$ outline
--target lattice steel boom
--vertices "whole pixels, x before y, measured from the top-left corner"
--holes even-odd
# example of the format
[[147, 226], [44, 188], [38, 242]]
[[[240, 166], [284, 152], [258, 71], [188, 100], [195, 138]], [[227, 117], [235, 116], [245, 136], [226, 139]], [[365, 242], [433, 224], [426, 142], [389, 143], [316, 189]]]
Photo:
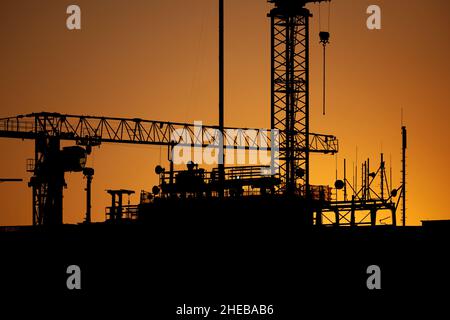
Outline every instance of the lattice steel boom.
[[[181, 135], [174, 135], [174, 132], [184, 132], [189, 138], [193, 147], [203, 147], [218, 144], [218, 126], [197, 126], [193, 124], [179, 123], [138, 119], [74, 115], [41, 112], [0, 119], [0, 138], [36, 139], [43, 136], [75, 141], [82, 145], [95, 145], [101, 143], [114, 143], [141, 144], [170, 146], [178, 143], [182, 145]], [[225, 128], [225, 134], [224, 139], [226, 148], [247, 149], [260, 148], [259, 142], [270, 138], [267, 134], [266, 130], [260, 129], [234, 128]], [[335, 154], [338, 150], [338, 141], [335, 136], [320, 134], [310, 134], [310, 152]], [[239, 139], [234, 138], [237, 130]]]

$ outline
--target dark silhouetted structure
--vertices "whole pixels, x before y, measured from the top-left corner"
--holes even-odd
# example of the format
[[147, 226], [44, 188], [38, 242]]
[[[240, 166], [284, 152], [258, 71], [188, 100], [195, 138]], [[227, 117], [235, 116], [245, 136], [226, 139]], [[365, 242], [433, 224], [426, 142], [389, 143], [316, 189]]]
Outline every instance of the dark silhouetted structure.
[[0, 178], [0, 183], [5, 182], [22, 182], [23, 180], [24, 179], [16, 178]]
[[[280, 210], [301, 216], [301, 221], [306, 225], [321, 225], [347, 226], [367, 225], [374, 226], [378, 223], [396, 225], [396, 213], [399, 201], [393, 201], [400, 189], [405, 210], [405, 181], [400, 188], [392, 189], [386, 178], [383, 155], [377, 171], [371, 171], [369, 159], [362, 165], [361, 188], [351, 185], [346, 176], [345, 163], [343, 179], [336, 181], [334, 188], [327, 186], [314, 186], [310, 184], [310, 153], [333, 154], [338, 153], [338, 142], [335, 136], [311, 133], [309, 122], [309, 72], [310, 12], [305, 6], [310, 3], [326, 1], [268, 0], [273, 6], [268, 14], [271, 26], [271, 126], [272, 132], [269, 137], [261, 130], [244, 131], [240, 128], [224, 128], [224, 0], [219, 0], [219, 126], [200, 126], [195, 125], [138, 119], [69, 115], [54, 113], [36, 113], [0, 119], [0, 137], [35, 140], [35, 156], [28, 169], [33, 175], [29, 184], [33, 191], [33, 225], [59, 225], [63, 223], [63, 189], [65, 185], [64, 173], [70, 171], [83, 172], [87, 180], [86, 193], [86, 222], [91, 223], [91, 186], [94, 169], [85, 167], [86, 159], [92, 148], [103, 143], [149, 144], [167, 146], [169, 153], [169, 169], [167, 173], [160, 165], [154, 170], [159, 176], [159, 185], [153, 187], [152, 192], [142, 191], [140, 205], [123, 205], [121, 198], [134, 192], [130, 190], [108, 190], [112, 198], [112, 205], [107, 210], [107, 220], [116, 222], [125, 219], [147, 221], [151, 215], [169, 212], [182, 206], [190, 206], [203, 210], [214, 208], [240, 212], [253, 211], [276, 212]], [[185, 170], [175, 170], [172, 157], [174, 146], [202, 147], [211, 146], [218, 148], [219, 167], [208, 171], [191, 162]], [[268, 147], [259, 145], [264, 141], [270, 143], [271, 166], [224, 166], [224, 148], [255, 150]], [[321, 31], [319, 35], [322, 45], [329, 43], [329, 32]], [[78, 146], [60, 148], [60, 143], [64, 140], [74, 141]], [[390, 211], [390, 217], [378, 217], [380, 210]], [[374, 181], [381, 181], [379, 191], [374, 186]], [[337, 199], [341, 188], [344, 193], [343, 199]], [[219, 131], [219, 142], [211, 130]], [[232, 135], [239, 131], [239, 140]], [[349, 189], [352, 193], [351, 200], [348, 196]]]

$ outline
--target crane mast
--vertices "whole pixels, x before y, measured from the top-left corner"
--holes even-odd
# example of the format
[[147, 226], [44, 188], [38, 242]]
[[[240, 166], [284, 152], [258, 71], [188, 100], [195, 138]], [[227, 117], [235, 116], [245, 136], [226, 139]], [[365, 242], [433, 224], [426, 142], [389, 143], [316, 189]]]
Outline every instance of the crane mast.
[[312, 15], [305, 5], [312, 2], [321, 2], [326, 1], [267, 0], [274, 5], [268, 15], [271, 22], [271, 128], [279, 131], [280, 152], [279, 157], [279, 168], [282, 181], [282, 188], [286, 194], [299, 194], [305, 197], [309, 197], [310, 189], [309, 156], [310, 152], [309, 103], [309, 19]]

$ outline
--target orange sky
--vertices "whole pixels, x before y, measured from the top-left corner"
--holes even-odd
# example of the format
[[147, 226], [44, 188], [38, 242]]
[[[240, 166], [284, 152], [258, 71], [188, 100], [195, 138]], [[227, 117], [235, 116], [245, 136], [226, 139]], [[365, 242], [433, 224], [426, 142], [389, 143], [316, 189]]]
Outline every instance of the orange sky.
[[[0, 117], [42, 111], [188, 122], [199, 120], [209, 124], [217, 124], [217, 0], [145, 0], [75, 1], [82, 9], [82, 31], [70, 31], [65, 28], [66, 7], [74, 1], [28, 0], [3, 1], [0, 11], [0, 109]], [[313, 132], [335, 134], [340, 140], [339, 164], [346, 157], [349, 165], [356, 160], [355, 150], [358, 146], [358, 160], [369, 157], [377, 163], [381, 149], [388, 161], [392, 157], [395, 185], [400, 185], [400, 108], [404, 108], [404, 121], [408, 129], [408, 224], [419, 224], [420, 220], [450, 218], [446, 204], [449, 175], [447, 160], [450, 155], [448, 126], [449, 120], [449, 18], [450, 2], [443, 0], [424, 1], [414, 0], [375, 1], [334, 0], [331, 9], [331, 43], [328, 47], [328, 111], [326, 116], [321, 116], [321, 48], [318, 42], [318, 5], [308, 5], [315, 14], [312, 23], [311, 38], [311, 127]], [[270, 124], [270, 25], [266, 15], [270, 7], [265, 0], [225, 0], [226, 48], [226, 72], [225, 121], [227, 126], [265, 128]], [[160, 147], [104, 144], [93, 152], [88, 164], [97, 170], [93, 182], [93, 219], [100, 221], [104, 219], [104, 207], [110, 204], [105, 189], [121, 188], [150, 190], [157, 180], [153, 170], [160, 160]], [[0, 177], [24, 177], [24, 183], [0, 184], [0, 225], [31, 224], [31, 190], [26, 186], [30, 175], [25, 172], [25, 159], [33, 157], [33, 142], [27, 141], [0, 139], [1, 157]], [[68, 187], [65, 191], [64, 222], [69, 223], [82, 222], [84, 214], [84, 181], [81, 174], [66, 174]], [[312, 156], [312, 184], [334, 184], [336, 158], [332, 156]], [[371, 4], [378, 4], [382, 11], [382, 30], [372, 32], [366, 28], [366, 8]], [[166, 151], [161, 149], [161, 158], [165, 159]], [[322, 19], [326, 11], [323, 5]]]

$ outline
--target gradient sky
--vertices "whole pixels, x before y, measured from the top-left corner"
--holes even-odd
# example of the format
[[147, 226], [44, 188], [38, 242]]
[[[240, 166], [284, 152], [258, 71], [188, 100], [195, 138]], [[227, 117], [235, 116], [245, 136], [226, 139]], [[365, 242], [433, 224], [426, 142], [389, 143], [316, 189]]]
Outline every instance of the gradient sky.
[[[217, 124], [217, 0], [211, 0], [83, 0], [76, 1], [32, 0], [4, 0], [0, 9], [0, 117], [44, 111], [188, 122], [199, 120], [209, 124]], [[324, 117], [321, 113], [321, 47], [318, 43], [319, 21], [317, 4], [308, 5], [314, 14], [311, 33], [311, 127], [313, 132], [335, 134], [340, 140], [340, 151], [337, 158], [340, 168], [343, 158], [350, 165], [356, 161], [356, 146], [358, 150], [358, 161], [370, 157], [372, 163], [378, 163], [379, 153], [383, 151], [390, 167], [391, 158], [395, 185], [400, 185], [401, 107], [409, 136], [407, 169], [408, 173], [407, 224], [416, 224], [425, 219], [449, 219], [450, 215], [446, 202], [450, 177], [448, 166], [450, 134], [448, 128], [450, 111], [449, 22], [450, 2], [445, 0], [420, 1], [416, 0], [333, 0], [331, 7], [331, 43], [328, 47], [327, 86], [328, 113]], [[270, 25], [266, 15], [270, 7], [265, 0], [225, 0], [226, 68], [225, 122], [227, 126], [265, 128], [270, 125]], [[165, 166], [166, 150], [159, 147], [105, 144], [95, 149], [88, 162], [96, 171], [93, 183], [93, 220], [104, 220], [104, 208], [110, 201], [104, 189], [119, 188], [150, 190], [158, 181], [153, 169], [161, 161]], [[0, 177], [24, 178], [24, 183], [0, 183], [0, 225], [31, 224], [31, 190], [26, 186], [30, 175], [25, 172], [25, 160], [33, 157], [33, 143], [28, 141], [0, 139], [1, 156]], [[84, 181], [81, 173], [66, 174], [68, 187], [65, 191], [64, 222], [69, 223], [81, 222], [84, 217]], [[312, 183], [332, 185], [335, 179], [336, 156], [312, 156]], [[82, 31], [66, 30], [66, 7], [75, 2], [82, 9]], [[382, 12], [382, 30], [373, 31], [366, 29], [366, 8], [371, 4], [380, 5]], [[327, 29], [327, 5], [322, 5], [322, 29]], [[131, 202], [139, 202], [136, 194]]]

